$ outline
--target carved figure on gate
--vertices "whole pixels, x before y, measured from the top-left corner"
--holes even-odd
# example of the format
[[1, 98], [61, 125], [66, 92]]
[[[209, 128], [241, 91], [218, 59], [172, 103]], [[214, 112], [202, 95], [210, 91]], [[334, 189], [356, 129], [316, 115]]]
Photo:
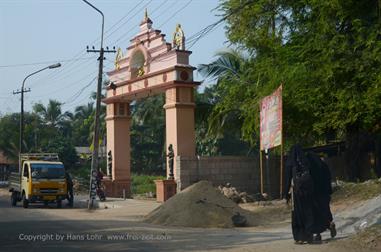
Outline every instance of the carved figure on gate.
[[172, 46], [173, 48], [181, 50], [185, 50], [185, 36], [180, 24], [177, 24], [176, 29], [173, 35], [173, 39]]
[[119, 70], [120, 69], [120, 65], [119, 61], [122, 59], [123, 55], [121, 48], [118, 48], [117, 53], [114, 64], [115, 64], [115, 69]]
[[169, 173], [169, 177], [167, 178], [171, 179], [174, 179], [174, 153], [172, 144], [170, 144], [168, 148], [168, 153], [167, 155], [168, 159]]

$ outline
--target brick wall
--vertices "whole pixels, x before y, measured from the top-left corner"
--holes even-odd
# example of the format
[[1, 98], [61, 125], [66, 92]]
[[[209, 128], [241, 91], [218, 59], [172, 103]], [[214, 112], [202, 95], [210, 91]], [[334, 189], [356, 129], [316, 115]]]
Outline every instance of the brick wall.
[[[211, 157], [189, 157], [177, 156], [176, 159], [176, 178], [178, 189], [179, 191], [201, 180], [211, 181], [214, 186], [223, 185], [227, 183], [230, 183], [239, 190], [254, 194], [260, 192], [260, 178], [259, 159], [256, 157], [235, 157], [231, 156]], [[270, 169], [269, 170], [270, 175], [268, 179], [264, 177], [265, 191], [270, 190], [269, 194], [275, 197], [279, 196], [279, 162], [279, 158], [274, 157], [274, 159], [269, 160]]]

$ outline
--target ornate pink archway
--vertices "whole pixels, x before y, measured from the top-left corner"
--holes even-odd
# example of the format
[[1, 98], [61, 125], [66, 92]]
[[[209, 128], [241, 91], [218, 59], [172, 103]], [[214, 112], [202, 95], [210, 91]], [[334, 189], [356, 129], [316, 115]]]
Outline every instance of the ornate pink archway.
[[[113, 157], [112, 162], [112, 178], [105, 181], [107, 195], [118, 197], [122, 196], [125, 189], [126, 194], [130, 194], [130, 180], [131, 176], [130, 169], [130, 124], [131, 120], [130, 111], [130, 103], [134, 100], [161, 93], [165, 93], [165, 103], [164, 107], [166, 118], [166, 145], [173, 144], [174, 156], [195, 156], [195, 135], [194, 112], [195, 108], [194, 97], [194, 88], [201, 83], [193, 81], [193, 72], [195, 68], [188, 64], [191, 51], [185, 50], [184, 37], [174, 40], [174, 45], [166, 42], [164, 34], [152, 28], [152, 22], [146, 15], [140, 26], [140, 32], [130, 40], [131, 44], [127, 48], [127, 53], [123, 56], [118, 52], [115, 70], [108, 73], [111, 82], [115, 84], [116, 88], [107, 88], [107, 97], [102, 101], [107, 104], [107, 114], [106, 118], [107, 132], [107, 151], [111, 151]], [[174, 172], [177, 179], [175, 162]]]

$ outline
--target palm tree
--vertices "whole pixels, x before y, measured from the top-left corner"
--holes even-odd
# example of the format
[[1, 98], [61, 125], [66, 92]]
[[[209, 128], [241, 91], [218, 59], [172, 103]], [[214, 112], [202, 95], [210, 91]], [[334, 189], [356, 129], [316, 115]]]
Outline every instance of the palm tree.
[[218, 83], [222, 78], [238, 81], [244, 72], [244, 67], [248, 60], [240, 51], [233, 49], [227, 48], [218, 52], [214, 55], [219, 58], [208, 64], [200, 64], [198, 67], [198, 72], [203, 76], [207, 78], [216, 79]]
[[136, 101], [132, 107], [132, 113], [134, 122], [137, 124], [143, 125], [144, 124], [149, 123], [154, 120], [155, 121], [160, 120], [158, 121], [163, 121], [164, 115], [163, 105], [164, 103], [164, 96], [162, 95], [156, 95], [142, 100]]
[[[54, 100], [50, 100], [46, 107], [41, 103], [34, 104], [33, 109], [34, 114], [37, 115], [36, 120], [41, 121], [35, 123], [34, 130], [35, 139], [34, 140], [35, 144], [35, 148], [37, 148], [37, 141], [47, 141], [48, 144], [50, 141], [60, 135], [67, 137], [72, 137], [72, 124], [73, 114], [69, 112], [62, 113], [61, 106], [63, 104], [58, 101]], [[39, 123], [41, 125], [46, 125], [47, 127], [38, 128], [36, 125]]]
[[79, 106], [75, 108], [75, 110], [74, 119], [77, 120], [81, 119], [84, 120], [90, 117], [95, 112], [94, 105], [92, 102], [85, 105]]
[[239, 99], [234, 103], [225, 98], [230, 95], [232, 89], [239, 89], [244, 88], [247, 84], [245, 81], [245, 76], [248, 69], [249, 59], [238, 50], [227, 48], [216, 53], [216, 59], [208, 64], [202, 64], [198, 66], [198, 72], [206, 79], [215, 80], [217, 81], [216, 85], [205, 89], [204, 95], [208, 99], [205, 101], [199, 101], [201, 104], [203, 109], [203, 113], [207, 113], [207, 122], [208, 128], [206, 134], [205, 129], [201, 129], [204, 133], [201, 133], [201, 138], [197, 141], [203, 144], [208, 143], [212, 145], [224, 140], [233, 136], [239, 140], [241, 126], [243, 122], [242, 117], [242, 112], [239, 104], [240, 100]]
[[93, 119], [95, 114], [95, 110], [92, 102], [85, 105], [77, 106], [74, 111], [74, 113], [72, 117], [73, 133], [73, 141], [76, 146], [86, 146], [90, 145], [91, 140], [89, 140], [91, 128], [91, 124], [92, 125], [94, 120]]
[[60, 123], [64, 120], [64, 115], [62, 114], [61, 107], [62, 103], [59, 102], [55, 100], [49, 100], [49, 104], [45, 107], [42, 103], [38, 103], [34, 104], [33, 109], [34, 113], [36, 113], [42, 120], [44, 124], [50, 126], [54, 128], [59, 127]]

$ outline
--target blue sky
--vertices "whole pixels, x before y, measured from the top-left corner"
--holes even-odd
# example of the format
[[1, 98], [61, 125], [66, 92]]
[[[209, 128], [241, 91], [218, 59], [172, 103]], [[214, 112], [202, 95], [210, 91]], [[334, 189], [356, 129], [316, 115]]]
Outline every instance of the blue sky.
[[[30, 111], [33, 103], [40, 102], [46, 104], [50, 98], [64, 103], [62, 107], [64, 111], [72, 110], [77, 106], [87, 103], [91, 92], [96, 90], [96, 81], [92, 81], [97, 75], [98, 65], [96, 53], [86, 53], [86, 45], [99, 47], [100, 43], [101, 23], [101, 15], [80, 0], [0, 0], [0, 114], [19, 112], [20, 108], [20, 95], [12, 95], [13, 91], [21, 88], [22, 80], [29, 74], [55, 62], [61, 62], [62, 68], [46, 70], [29, 78], [26, 82], [26, 88], [30, 88], [31, 92], [25, 94], [25, 110]], [[153, 27], [160, 30], [167, 35], [167, 41], [171, 42], [171, 36], [177, 23], [181, 24], [187, 38], [220, 19], [218, 11], [214, 10], [218, 5], [219, 0], [88, 0], [103, 12], [105, 16], [105, 37], [104, 46], [125, 48], [129, 46], [129, 41], [139, 30], [139, 24], [144, 15], [144, 10], [147, 6], [149, 16], [153, 22]], [[211, 61], [215, 52], [224, 47], [225, 38], [223, 23], [214, 30], [195, 44], [191, 49], [194, 53], [189, 57], [193, 66]], [[105, 73], [113, 68], [114, 54], [107, 54], [104, 69]], [[195, 71], [195, 80], [202, 80], [200, 76]], [[19, 66], [21, 64], [41, 63], [46, 62], [42, 64]], [[73, 62], [64, 60], [79, 59]]]

